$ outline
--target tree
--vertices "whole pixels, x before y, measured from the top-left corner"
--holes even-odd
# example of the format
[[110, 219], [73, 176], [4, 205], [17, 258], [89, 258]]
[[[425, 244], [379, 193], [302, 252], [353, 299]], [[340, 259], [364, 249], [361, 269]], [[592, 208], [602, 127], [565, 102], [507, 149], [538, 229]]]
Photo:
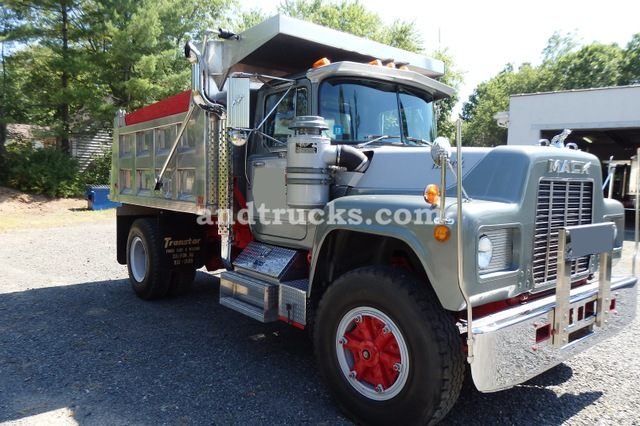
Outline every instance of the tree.
[[567, 90], [587, 88], [615, 86], [620, 79], [623, 56], [623, 50], [616, 44], [606, 45], [594, 43], [574, 52], [566, 53], [551, 63], [545, 63], [542, 67], [547, 67], [554, 79], [553, 90]]
[[[15, 80], [20, 82], [19, 99], [15, 99], [25, 110], [31, 106], [39, 110], [35, 112], [24, 112], [22, 114], [40, 118], [36, 124], [51, 126], [63, 151], [68, 152], [70, 147], [70, 134], [74, 126], [82, 117], [75, 110], [77, 105], [86, 102], [89, 82], [82, 77], [91, 73], [80, 46], [84, 33], [86, 15], [83, 8], [86, 4], [86, 0], [44, 0], [37, 2], [9, 1], [9, 7], [12, 12], [23, 17], [16, 31], [22, 32], [24, 45], [13, 54], [18, 59]], [[22, 73], [26, 67], [31, 71], [27, 76]]]
[[186, 38], [201, 37], [203, 30], [215, 21], [225, 22], [224, 15], [235, 3], [221, 0], [200, 0], [186, 3], [175, 0], [46, 0], [28, 3], [18, 0], [10, 0], [7, 10], [24, 17], [16, 27], [24, 36], [21, 48], [13, 52], [8, 62], [16, 66], [9, 80], [15, 83], [15, 97], [12, 103], [20, 106], [17, 116], [29, 123], [50, 127], [55, 131], [62, 148], [68, 150], [70, 135], [110, 127], [115, 111], [120, 108], [134, 109], [186, 89], [189, 85], [190, 69], [182, 54]]
[[638, 33], [633, 36], [631, 41], [629, 42], [624, 50], [618, 85], [625, 85], [640, 84], [640, 33]]
[[547, 45], [543, 50], [543, 63], [554, 63], [563, 56], [575, 51], [578, 46], [575, 33], [568, 33], [564, 36], [556, 31], [549, 39]]
[[497, 112], [509, 110], [509, 97], [513, 94], [546, 91], [544, 85], [547, 80], [544, 76], [547, 70], [541, 70], [533, 67], [529, 64], [524, 64], [516, 71], [513, 66], [509, 64], [498, 75], [487, 81], [480, 84], [474, 91], [467, 102], [463, 106], [461, 117], [465, 122], [463, 129], [463, 139], [464, 145], [479, 146], [494, 146], [506, 143], [507, 130], [498, 126], [494, 117]]
[[199, 0], [187, 3], [176, 0], [92, 0], [92, 14], [98, 17], [88, 47], [92, 53], [101, 83], [107, 88], [108, 104], [100, 114], [100, 118], [111, 120], [115, 111], [121, 108], [132, 110], [167, 97], [187, 88], [190, 80], [190, 68], [184, 58], [184, 44], [189, 38], [201, 39], [205, 29], [229, 22], [224, 17], [230, 9], [236, 5], [236, 1], [210, 0]]
[[22, 16], [8, 7], [3, 6], [0, 10], [0, 55], [2, 79], [0, 95], [0, 169], [4, 168], [4, 161], [6, 153], [7, 125], [12, 114], [11, 107], [12, 103], [8, 101], [15, 95], [15, 86], [12, 81], [9, 71], [8, 56], [14, 42], [20, 38], [20, 33], [15, 30], [21, 26]]
[[246, 29], [256, 25], [264, 21], [269, 18], [268, 16], [259, 10], [254, 9], [237, 14], [241, 17], [238, 21], [233, 23], [233, 28], [237, 29], [237, 32], [240, 32]]
[[329, 3], [324, 0], [285, 0], [277, 9], [282, 14], [307, 21], [396, 47], [415, 52], [422, 52], [422, 40], [415, 28], [412, 24], [398, 20], [394, 21], [391, 26], [386, 25], [378, 14], [368, 11], [359, 0], [342, 0], [336, 3]]
[[[459, 102], [459, 95], [456, 93], [450, 97], [438, 101], [438, 135], [447, 137], [454, 142], [456, 132], [454, 122], [451, 117], [454, 106]], [[463, 74], [456, 66], [453, 58], [446, 48], [443, 50], [438, 50], [434, 52], [433, 57], [444, 62], [446, 71], [445, 75], [439, 79], [443, 83], [448, 85], [458, 90], [463, 81]]]
[[69, 136], [72, 127], [71, 106], [75, 97], [73, 80], [82, 72], [84, 62], [79, 57], [79, 52], [74, 46], [78, 40], [79, 34], [73, 21], [82, 21], [83, 17], [80, 1], [70, 0], [43, 0], [36, 3], [17, 3], [17, 9], [25, 14], [32, 28], [31, 39], [40, 46], [49, 50], [45, 67], [41, 72], [54, 73], [48, 77], [57, 80], [58, 89], [50, 96], [51, 108], [55, 111], [54, 116], [57, 136], [63, 151], [69, 152], [70, 148]]

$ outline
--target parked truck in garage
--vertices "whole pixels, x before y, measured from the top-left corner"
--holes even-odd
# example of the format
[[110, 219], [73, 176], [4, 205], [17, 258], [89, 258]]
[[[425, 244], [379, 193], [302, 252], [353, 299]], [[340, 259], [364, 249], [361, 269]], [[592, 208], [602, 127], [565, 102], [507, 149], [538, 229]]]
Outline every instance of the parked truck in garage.
[[504, 146], [493, 148], [462, 148], [437, 135], [435, 105], [455, 92], [436, 79], [444, 74], [443, 62], [286, 17], [278, 15], [240, 33], [208, 31], [201, 43], [188, 43], [184, 51], [192, 66], [191, 90], [116, 118], [110, 199], [123, 205], [117, 209], [117, 260], [127, 266], [133, 290], [141, 299], [155, 299], [187, 292], [199, 267], [220, 272], [220, 304], [262, 322], [280, 321], [311, 332], [320, 369], [332, 396], [348, 416], [363, 424], [434, 424], [444, 417], [456, 402], [468, 364], [474, 384], [482, 392], [498, 391], [522, 383], [585, 349], [601, 343], [630, 323], [636, 313], [637, 281], [633, 276], [611, 276], [611, 264], [622, 254], [624, 206], [602, 196], [602, 169], [597, 157], [574, 149], [536, 146]]

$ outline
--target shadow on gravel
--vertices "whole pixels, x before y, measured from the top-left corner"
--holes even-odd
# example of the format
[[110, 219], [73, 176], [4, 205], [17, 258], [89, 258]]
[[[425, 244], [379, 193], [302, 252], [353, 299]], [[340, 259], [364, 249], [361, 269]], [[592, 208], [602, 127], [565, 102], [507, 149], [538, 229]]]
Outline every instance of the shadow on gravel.
[[217, 305], [218, 279], [200, 272], [194, 288], [187, 296], [146, 303], [133, 295], [127, 280], [90, 283], [0, 294], [0, 422], [15, 420], [67, 407], [73, 412], [73, 420], [82, 425], [96, 424], [195, 425], [263, 424], [273, 419], [290, 424], [349, 424], [333, 405], [326, 394], [316, 367], [311, 343], [306, 333], [281, 323], [263, 324]]
[[558, 395], [552, 390], [546, 387], [559, 385], [570, 379], [573, 374], [572, 369], [563, 363], [515, 388], [493, 393], [482, 393], [478, 391], [467, 380], [457, 403], [441, 425], [524, 425], [528, 424], [549, 425], [561, 425], [588, 406], [592, 404], [602, 396], [603, 392], [585, 392], [577, 395], [567, 394]]
[[[311, 342], [306, 333], [281, 323], [262, 324], [218, 305], [218, 280], [211, 275], [199, 273], [194, 289], [185, 297], [149, 302], [138, 300], [131, 291], [127, 280], [97, 282], [0, 294], [0, 422], [16, 420], [64, 408], [73, 413], [72, 420], [81, 425], [129, 424], [154, 425], [257, 425], [270, 424], [349, 425], [328, 397], [318, 372]], [[448, 425], [491, 424], [560, 424], [599, 398], [600, 392], [558, 396], [546, 387], [567, 380], [572, 374], [570, 367], [562, 365], [523, 385], [497, 394], [481, 394], [467, 385], [458, 403], [442, 424]]]

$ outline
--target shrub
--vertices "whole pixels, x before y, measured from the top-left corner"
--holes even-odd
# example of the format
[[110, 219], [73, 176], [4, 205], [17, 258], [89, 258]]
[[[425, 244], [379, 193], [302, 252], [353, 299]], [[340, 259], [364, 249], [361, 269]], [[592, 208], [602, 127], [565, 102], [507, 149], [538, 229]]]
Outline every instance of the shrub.
[[69, 197], [80, 196], [83, 192], [78, 184], [79, 165], [77, 159], [66, 154], [58, 149], [49, 147], [41, 148], [35, 148], [26, 144], [12, 144], [7, 147], [5, 166], [1, 178], [4, 185], [26, 192], [51, 197]]

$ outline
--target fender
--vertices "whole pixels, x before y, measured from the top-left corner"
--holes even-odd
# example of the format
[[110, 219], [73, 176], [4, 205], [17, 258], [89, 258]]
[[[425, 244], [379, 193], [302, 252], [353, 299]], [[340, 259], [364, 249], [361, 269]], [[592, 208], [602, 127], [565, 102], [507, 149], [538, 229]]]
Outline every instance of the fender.
[[443, 307], [453, 311], [461, 310], [464, 305], [464, 299], [457, 286], [455, 234], [455, 226], [451, 230], [451, 238], [443, 243], [437, 242], [433, 235], [434, 226], [433, 218], [437, 217], [437, 210], [426, 203], [421, 195], [356, 195], [342, 197], [329, 202], [322, 211], [318, 211], [316, 215], [317, 222], [314, 237], [309, 282], [310, 282], [309, 293], [318, 279], [318, 257], [329, 236], [336, 231], [351, 231], [396, 239], [406, 244], [418, 258]]

